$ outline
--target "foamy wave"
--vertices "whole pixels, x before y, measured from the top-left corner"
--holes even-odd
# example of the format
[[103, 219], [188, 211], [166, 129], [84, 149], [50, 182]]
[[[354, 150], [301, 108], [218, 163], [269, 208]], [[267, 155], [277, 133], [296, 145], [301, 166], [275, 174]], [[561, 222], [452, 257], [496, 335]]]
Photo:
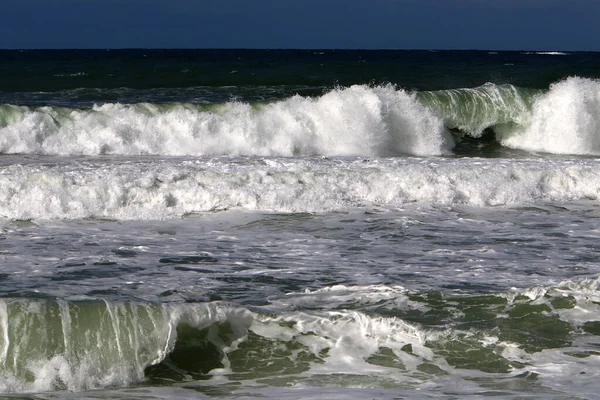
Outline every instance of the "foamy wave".
[[54, 74], [55, 77], [74, 77], [83, 76], [87, 76], [90, 74], [83, 72], [77, 72], [75, 73], [68, 73]]
[[174, 339], [170, 318], [165, 308], [128, 304], [111, 304], [107, 302], [81, 303], [76, 305], [61, 301], [55, 302], [3, 299], [0, 302], [0, 343], [2, 350], [0, 354], [0, 392], [35, 392], [61, 389], [78, 390], [126, 385], [143, 380], [145, 367], [161, 361], [166, 355]]
[[600, 81], [576, 77], [572, 77], [552, 85], [548, 93], [541, 96], [534, 102], [529, 120], [526, 124], [503, 130], [498, 130], [498, 136], [501, 144], [508, 147], [532, 151], [560, 154], [571, 154], [596, 155], [600, 154]]
[[[424, 345], [426, 332], [395, 317], [371, 317], [356, 311], [340, 311], [315, 313], [290, 312], [277, 315], [259, 313], [224, 303], [162, 305], [134, 303], [112, 303], [99, 301], [73, 302], [14, 299], [1, 299], [0, 304], [0, 343], [4, 349], [0, 366], [0, 393], [16, 393], [61, 390], [77, 391], [113, 387], [124, 387], [141, 382], [149, 368], [169, 358], [160, 372], [168, 380], [183, 374], [217, 376], [223, 381], [232, 373], [232, 365], [237, 366], [235, 379], [270, 377], [277, 372], [273, 367], [300, 375], [291, 377], [300, 381], [313, 375], [349, 373], [367, 376], [374, 374], [393, 374], [400, 381], [406, 380], [403, 369], [370, 363], [368, 359], [383, 347], [390, 349], [412, 371], [424, 360], [433, 359], [433, 353]], [[258, 366], [264, 363], [268, 368], [247, 367], [248, 361]], [[244, 342], [250, 342], [250, 346], [240, 347]]]
[[407, 289], [399, 286], [372, 285], [368, 286], [355, 286], [335, 285], [313, 291], [307, 290], [301, 293], [288, 293], [286, 297], [275, 299], [271, 299], [271, 303], [281, 308], [300, 307], [305, 308], [355, 308], [359, 306], [363, 309], [368, 307], [375, 306], [380, 308], [397, 309], [405, 309], [411, 307], [415, 309], [420, 308], [418, 303], [410, 301], [407, 294]]
[[[15, 393], [66, 390], [74, 391], [129, 386], [154, 376], [169, 382], [203, 376], [222, 382], [255, 382], [259, 379], [277, 379], [284, 375], [287, 383], [314, 385], [313, 377], [333, 377], [338, 385], [378, 385], [383, 378], [390, 388], [418, 386], [441, 374], [460, 381], [465, 369], [507, 378], [519, 374], [534, 373], [544, 380], [562, 379], [565, 372], [586, 372], [597, 363], [594, 352], [573, 357], [573, 341], [579, 341], [581, 348], [594, 348], [598, 330], [597, 280], [580, 282], [568, 281], [552, 287], [526, 289], [505, 293], [469, 295], [465, 293], [409, 292], [400, 287], [372, 286], [337, 286], [285, 296], [284, 302], [250, 309], [224, 302], [171, 304], [96, 301], [64, 301], [33, 299], [0, 299], [0, 393]], [[390, 304], [387, 315], [356, 310], [353, 306], [375, 305], [382, 302]], [[358, 295], [359, 303], [350, 301], [351, 293]]]
[[32, 108], [7, 105], [0, 106], [0, 153], [9, 154], [79, 155], [252, 156], [345, 156], [450, 155], [455, 144], [448, 129], [456, 129], [459, 137], [465, 135], [478, 139], [488, 127], [495, 132], [497, 141], [506, 147], [533, 152], [591, 155], [600, 154], [600, 81], [584, 78], [572, 77], [552, 85], [547, 92], [508, 85], [485, 84], [479, 87], [430, 92], [410, 93], [389, 85], [374, 87], [358, 85], [343, 89], [335, 89], [317, 98], [297, 96], [271, 103], [256, 104], [233, 102], [217, 105], [172, 104], [105, 104], [86, 110], [51, 107]]
[[142, 163], [81, 163], [50, 166], [35, 164], [0, 167], [0, 215], [9, 219], [99, 218], [122, 219], [154, 219], [177, 218], [190, 213], [228, 209], [264, 210], [282, 212], [321, 212], [373, 206], [396, 207], [411, 203], [435, 205], [466, 205], [489, 206], [597, 199], [600, 193], [599, 163], [594, 160], [524, 160], [408, 159], [366, 160], [324, 159], [272, 159], [226, 160]]
[[75, 110], [45, 107], [36, 109], [3, 105], [0, 110], [0, 153], [68, 155], [88, 155], [109, 154], [132, 155], [148, 154], [159, 155], [255, 155], [265, 156], [350, 155], [383, 156], [400, 154], [421, 155], [449, 154], [452, 143], [440, 118], [417, 101], [415, 95], [390, 87], [369, 87], [364, 85], [334, 90], [316, 99], [297, 96], [271, 104], [254, 105], [234, 102], [210, 108], [182, 104], [170, 106], [143, 104], [132, 105], [108, 104], [97, 106], [90, 110]]
[[[203, 336], [198, 333], [213, 326], [212, 330], [218, 330], [218, 325], [226, 322], [230, 324], [226, 341], [208, 332], [206, 341], [220, 347], [213, 364], [220, 365], [225, 352], [234, 350], [237, 339], [245, 336], [253, 318], [248, 310], [222, 303], [183, 305], [163, 305], [147, 303], [92, 301], [73, 302], [24, 299], [0, 299], [0, 393], [39, 392], [57, 390], [78, 391], [111, 387], [123, 387], [143, 381], [147, 368], [163, 361], [167, 356], [179, 351], [175, 343], [188, 340], [177, 328], [181, 323], [193, 329], [192, 342], [198, 342]], [[184, 345], [184, 352], [193, 347]], [[198, 357], [207, 356], [199, 353]]]
[[571, 77], [552, 85], [547, 92], [520, 88], [510, 85], [500, 85], [488, 84], [472, 89], [460, 89], [437, 92], [424, 92], [419, 94], [420, 100], [439, 114], [448, 128], [456, 128], [472, 137], [478, 138], [486, 128], [490, 128], [495, 132], [497, 141], [503, 146], [530, 152], [539, 152], [559, 154], [600, 155], [600, 81], [586, 78]]

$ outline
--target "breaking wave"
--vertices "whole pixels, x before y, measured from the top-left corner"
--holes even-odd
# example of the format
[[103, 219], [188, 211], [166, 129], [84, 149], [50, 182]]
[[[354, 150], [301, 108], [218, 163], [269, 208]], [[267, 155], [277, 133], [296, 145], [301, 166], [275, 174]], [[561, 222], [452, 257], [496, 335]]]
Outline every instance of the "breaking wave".
[[376, 387], [385, 381], [386, 387], [407, 388], [441, 376], [461, 376], [460, 370], [471, 370], [508, 377], [531, 373], [551, 386], [569, 377], [561, 370], [544, 369], [549, 359], [578, 373], [587, 370], [596, 351], [583, 352], [574, 358], [570, 352], [573, 341], [595, 342], [598, 334], [598, 281], [585, 280], [580, 282], [567, 281], [552, 287], [542, 287], [481, 295], [447, 294], [432, 291], [412, 292], [398, 286], [335, 286], [271, 299], [271, 306], [253, 310], [223, 302], [184, 304], [162, 304], [130, 302], [44, 300], [40, 299], [0, 299], [0, 393], [16, 393], [61, 390], [76, 391], [111, 387], [125, 387], [148, 381], [161, 384], [218, 377], [224, 382], [261, 381], [277, 386], [282, 379], [288, 383], [309, 383], [315, 375], [322, 380], [329, 376], [340, 386]]
[[31, 108], [6, 105], [0, 107], [0, 152], [8, 154], [94, 155], [105, 154], [132, 155], [191, 155], [195, 156], [218, 155], [296, 156], [319, 155], [387, 155], [404, 154], [427, 155], [450, 153], [451, 141], [440, 119], [416, 100], [414, 95], [390, 86], [382, 87], [353, 86], [346, 89], [337, 89], [317, 98], [295, 96], [275, 103], [255, 104], [232, 102], [220, 105], [203, 106], [188, 104], [159, 105], [155, 104], [104, 104], [85, 110], [51, 107]]
[[76, 109], [53, 107], [0, 106], [0, 154], [82, 155], [251, 156], [385, 156], [408, 155], [424, 156], [452, 154], [453, 147], [464, 137], [481, 138], [486, 130], [493, 132], [496, 141], [502, 146], [532, 152], [589, 155], [600, 155], [600, 81], [590, 79], [572, 77], [554, 84], [546, 91], [521, 88], [511, 85], [486, 84], [480, 87], [428, 92], [410, 93], [391, 85], [374, 87], [363, 85], [335, 89], [319, 97], [304, 97], [297, 95], [283, 100], [267, 103], [230, 102], [222, 104], [202, 105], [182, 103], [166, 104], [101, 104], [89, 109]]

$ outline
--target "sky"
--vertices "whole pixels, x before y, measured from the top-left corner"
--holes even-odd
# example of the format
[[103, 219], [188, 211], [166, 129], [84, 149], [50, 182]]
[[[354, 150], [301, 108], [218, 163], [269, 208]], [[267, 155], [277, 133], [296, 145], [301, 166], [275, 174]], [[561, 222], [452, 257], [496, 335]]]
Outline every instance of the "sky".
[[0, 0], [1, 7], [0, 30], [0, 49], [57, 48], [311, 48], [366, 49], [448, 49], [600, 51], [600, 0], [90, 0]]

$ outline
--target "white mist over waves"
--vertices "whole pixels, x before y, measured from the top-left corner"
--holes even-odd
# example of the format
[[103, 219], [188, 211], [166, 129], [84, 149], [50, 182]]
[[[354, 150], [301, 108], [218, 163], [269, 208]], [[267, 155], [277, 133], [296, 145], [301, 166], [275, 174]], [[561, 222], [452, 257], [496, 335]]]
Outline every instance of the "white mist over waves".
[[281, 212], [323, 212], [375, 206], [398, 207], [408, 204], [495, 206], [581, 200], [597, 200], [600, 195], [600, 166], [598, 161], [590, 159], [568, 160], [552, 159], [520, 160], [498, 159], [433, 159], [407, 158], [385, 159], [269, 158], [225, 159], [205, 160], [107, 163], [97, 162], [80, 162], [55, 165], [33, 164], [0, 167], [0, 216], [10, 219], [60, 219], [103, 218], [123, 220], [146, 220], [178, 218], [190, 213], [231, 209], [259, 210]]
[[0, 108], [0, 153], [9, 154], [81, 155], [113, 154], [118, 155], [149, 155], [194, 156], [217, 155], [244, 156], [312, 156], [316, 155], [335, 156], [361, 155], [366, 156], [417, 155], [432, 155], [449, 154], [453, 144], [443, 122], [435, 113], [418, 102], [415, 95], [396, 89], [392, 85], [372, 87], [364, 85], [356, 85], [346, 88], [335, 89], [317, 98], [295, 96], [278, 102], [254, 105], [237, 102], [208, 107], [195, 106], [190, 104], [156, 105], [142, 103], [133, 105], [107, 104], [96, 106], [91, 110], [81, 110], [44, 107], [35, 109], [5, 105]]

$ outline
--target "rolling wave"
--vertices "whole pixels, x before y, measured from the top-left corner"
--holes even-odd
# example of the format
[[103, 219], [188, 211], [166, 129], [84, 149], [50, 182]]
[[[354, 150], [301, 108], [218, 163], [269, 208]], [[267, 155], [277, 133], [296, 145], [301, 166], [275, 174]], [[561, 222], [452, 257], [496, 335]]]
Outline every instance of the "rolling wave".
[[505, 147], [532, 152], [580, 155], [600, 155], [600, 81], [576, 77], [572, 77], [551, 85], [548, 91], [524, 89], [509, 85], [499, 85], [487, 84], [477, 88], [419, 93], [420, 98], [425, 105], [437, 111], [447, 128], [459, 130], [462, 135], [479, 138], [486, 129], [493, 130], [496, 142]]
[[458, 141], [465, 137], [479, 138], [490, 129], [500, 145], [513, 149], [560, 154], [600, 155], [600, 81], [572, 77], [554, 84], [546, 91], [526, 89], [508, 85], [485, 84], [479, 87], [430, 92], [411, 93], [391, 86], [370, 86], [360, 85], [335, 89], [319, 97], [303, 97], [298, 95], [282, 100], [264, 103], [227, 102], [222, 104], [202, 105], [182, 103], [166, 104], [129, 104], [107, 103], [88, 109], [76, 109], [53, 107], [0, 106], [0, 154], [85, 155], [252, 156], [344, 156], [449, 155]]
[[232, 102], [220, 105], [200, 106], [189, 104], [159, 105], [142, 103], [133, 105], [107, 104], [96, 106], [90, 110], [78, 110], [53, 107], [31, 108], [6, 105], [0, 107], [0, 152], [6, 154], [96, 155], [103, 154], [134, 155], [164, 155], [297, 156], [326, 155], [330, 156], [415, 154], [420, 156], [450, 153], [451, 142], [440, 119], [416, 100], [414, 95], [389, 87], [354, 86], [346, 89], [337, 89], [317, 98], [295, 96], [275, 103], [255, 104]]
[[486, 128], [508, 125], [526, 125], [530, 116], [531, 107], [537, 97], [541, 95], [543, 91], [523, 89], [510, 85], [497, 85], [489, 83], [476, 88], [458, 89], [430, 92], [422, 92], [417, 95], [420, 102], [437, 112], [444, 121], [445, 126], [450, 129], [457, 129], [463, 133], [473, 137], [480, 137]]
[[502, 374], [506, 377], [532, 373], [551, 383], [564, 378], [562, 370], [545, 370], [548, 359], [573, 371], [585, 371], [595, 351], [584, 352], [574, 357], [570, 352], [573, 341], [595, 341], [598, 334], [598, 281], [585, 280], [580, 282], [567, 281], [553, 286], [478, 295], [411, 292], [401, 287], [375, 286], [355, 287], [337, 286], [285, 296], [263, 309], [252, 310], [224, 302], [185, 304], [162, 304], [130, 302], [44, 300], [40, 299], [0, 299], [0, 393], [16, 393], [61, 390], [80, 390], [130, 386], [146, 380], [161, 384], [218, 377], [229, 382], [268, 380], [273, 386], [282, 381], [300, 384], [317, 376], [322, 380], [329, 376], [342, 386], [376, 387], [384, 380], [388, 387], [412, 387], [441, 376], [461, 376], [460, 370], [475, 370], [483, 374]]
[[533, 103], [531, 113], [526, 123], [510, 129], [500, 129], [497, 134], [499, 142], [504, 146], [522, 149], [528, 151], [564, 154], [600, 155], [600, 81], [574, 77], [551, 85], [550, 90]]

